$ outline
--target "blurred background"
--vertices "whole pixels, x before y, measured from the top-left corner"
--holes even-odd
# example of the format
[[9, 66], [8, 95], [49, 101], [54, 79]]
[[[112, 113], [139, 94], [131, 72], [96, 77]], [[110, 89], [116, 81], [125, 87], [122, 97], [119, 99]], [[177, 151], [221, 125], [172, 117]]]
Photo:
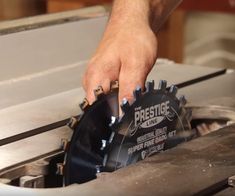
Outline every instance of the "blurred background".
[[[182, 4], [175, 10], [164, 25], [159, 33], [159, 57], [167, 58], [179, 63], [216, 67], [235, 68], [235, 0], [184, 0]], [[0, 22], [3, 21], [50, 13], [54, 13], [72, 10], [95, 5], [102, 5], [110, 9], [112, 0], [0, 0]]]

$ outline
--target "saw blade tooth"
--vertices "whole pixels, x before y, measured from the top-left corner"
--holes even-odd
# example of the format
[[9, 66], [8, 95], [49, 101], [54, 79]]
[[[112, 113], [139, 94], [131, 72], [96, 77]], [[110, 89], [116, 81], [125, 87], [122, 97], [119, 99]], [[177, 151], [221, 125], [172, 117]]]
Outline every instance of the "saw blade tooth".
[[115, 81], [111, 81], [110, 86], [110, 91], [114, 91], [118, 89], [119, 88], [119, 84], [117, 80]]
[[142, 91], [142, 90], [140, 86], [138, 86], [133, 92], [133, 94], [136, 100], [137, 99], [140, 97], [141, 97]]
[[85, 97], [84, 100], [83, 99], [82, 103], [79, 104], [80, 107], [83, 112], [89, 105], [89, 103], [87, 99]]
[[62, 138], [61, 141], [61, 147], [63, 151], [66, 151], [68, 148], [69, 143], [68, 139]]
[[117, 118], [115, 116], [111, 116], [111, 121], [110, 125], [114, 124], [116, 122]]
[[164, 91], [166, 90], [167, 85], [167, 81], [165, 80], [160, 80], [159, 83], [158, 89]]
[[174, 85], [172, 85], [169, 90], [170, 91], [168, 92], [174, 96], [177, 94], [178, 88]]
[[111, 128], [117, 124], [118, 122], [118, 118], [114, 116], [111, 116], [111, 120], [109, 124], [109, 128], [110, 126]]
[[119, 120], [120, 119], [113, 116], [111, 117], [111, 121], [109, 125], [109, 126], [112, 132], [110, 136], [109, 142], [110, 144], [112, 140], [114, 135], [115, 134], [117, 129], [118, 129]]
[[183, 96], [180, 96], [179, 100], [180, 102], [181, 107], [182, 106], [186, 105], [187, 101], [184, 95], [182, 95]]
[[115, 132], [113, 130], [110, 135], [109, 140], [108, 139], [109, 144], [111, 144], [114, 138], [115, 134]]
[[98, 86], [98, 88], [94, 90], [94, 94], [97, 100], [102, 94], [103, 96], [104, 92], [102, 86]]
[[154, 89], [154, 80], [150, 81], [148, 81], [146, 85], [147, 92], [152, 92]]
[[109, 155], [105, 154], [103, 160], [103, 166], [106, 166], [107, 162], [108, 156]]
[[68, 123], [67, 122], [67, 126], [71, 128], [71, 129], [75, 129], [76, 126], [78, 122], [78, 119], [74, 117], [71, 117]]
[[127, 99], [125, 97], [122, 101], [121, 108], [124, 113], [127, 111], [128, 111], [128, 110], [130, 106], [130, 105]]
[[191, 122], [192, 118], [192, 109], [186, 109], [185, 119], [186, 117], [186, 119], [190, 119]]
[[64, 164], [62, 163], [57, 163], [57, 169], [56, 174], [59, 175], [63, 175], [64, 173]]

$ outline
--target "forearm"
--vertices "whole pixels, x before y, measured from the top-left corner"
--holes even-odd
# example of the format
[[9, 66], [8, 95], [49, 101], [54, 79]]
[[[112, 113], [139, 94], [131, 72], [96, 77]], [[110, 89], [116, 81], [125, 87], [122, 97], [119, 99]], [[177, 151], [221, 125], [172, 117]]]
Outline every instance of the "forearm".
[[151, 7], [150, 12], [150, 24], [153, 30], [156, 32], [160, 29], [161, 26], [166, 20], [171, 13], [183, 0], [149, 0], [151, 1], [150, 6]]
[[147, 25], [152, 27], [154, 31], [157, 31], [169, 15], [177, 6], [182, 0], [115, 0], [113, 6], [112, 12], [110, 18], [109, 24], [112, 28], [116, 28], [114, 27], [120, 28], [120, 23], [122, 27], [123, 26], [127, 25], [128, 26], [135, 25], [137, 24], [141, 26], [142, 25]]

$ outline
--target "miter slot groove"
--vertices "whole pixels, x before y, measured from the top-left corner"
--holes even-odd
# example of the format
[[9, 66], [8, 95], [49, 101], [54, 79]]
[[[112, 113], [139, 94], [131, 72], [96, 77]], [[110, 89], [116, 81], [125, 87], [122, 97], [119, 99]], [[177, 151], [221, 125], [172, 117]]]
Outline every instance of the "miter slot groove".
[[221, 191], [229, 187], [228, 183], [228, 179], [225, 179], [221, 181], [208, 187], [201, 191], [193, 195], [196, 196], [200, 196], [213, 195], [220, 192]]
[[1, 146], [14, 142], [30, 137], [36, 135], [59, 128], [65, 126], [66, 126], [70, 119], [70, 118], [63, 120], [47, 125], [30, 130], [22, 133], [5, 138], [0, 140], [0, 146]]
[[[179, 88], [182, 88], [187, 86], [192, 85], [196, 83], [202, 82], [202, 81], [206, 80], [222, 75], [226, 73], [226, 69], [222, 69], [224, 70], [220, 70], [216, 72], [200, 77], [199, 77], [195, 79], [190, 80], [180, 83], [179, 83], [175, 85]], [[169, 89], [168, 87], [167, 89]]]

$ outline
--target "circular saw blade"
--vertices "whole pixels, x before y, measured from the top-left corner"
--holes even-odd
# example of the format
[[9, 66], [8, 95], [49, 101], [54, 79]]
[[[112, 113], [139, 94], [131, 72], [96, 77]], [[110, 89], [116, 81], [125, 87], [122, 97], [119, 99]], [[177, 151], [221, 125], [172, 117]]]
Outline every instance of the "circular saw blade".
[[112, 132], [109, 127], [110, 121], [110, 117], [114, 116], [118, 117], [118, 96], [117, 90], [118, 86], [117, 82], [111, 83], [111, 92], [106, 95], [103, 92], [102, 88], [100, 87], [94, 91], [97, 99], [91, 106], [86, 99], [83, 102], [80, 106], [84, 113], [78, 118], [73, 120], [72, 127], [73, 125], [74, 132], [68, 148], [65, 155], [64, 178], [64, 184], [67, 185], [75, 183], [82, 183], [86, 182], [95, 178], [97, 173], [102, 171], [103, 160], [105, 153], [105, 147], [109, 139]]
[[146, 91], [142, 92], [141, 88], [137, 88], [134, 92], [135, 99], [131, 105], [125, 98], [121, 106], [121, 107], [124, 114], [112, 124], [112, 128], [114, 135], [111, 139], [112, 140], [105, 158], [105, 164], [106, 170], [111, 171], [121, 168], [136, 162], [142, 160], [151, 155], [173, 147], [182, 142], [192, 137], [191, 133], [189, 134], [185, 134], [185, 129], [190, 129], [190, 124], [188, 121], [184, 122], [182, 115], [185, 115], [182, 111], [182, 106], [187, 102], [183, 96], [179, 100], [176, 96], [177, 90], [177, 86], [171, 86], [169, 90], [166, 89], [167, 85], [166, 81], [160, 81], [158, 89], [154, 90], [154, 81], [147, 83]]
[[67, 185], [75, 183], [83, 183], [96, 178], [97, 173], [102, 172], [112, 171], [136, 162], [145, 158], [155, 153], [174, 146], [179, 143], [186, 140], [190, 136], [180, 135], [185, 128], [185, 123], [190, 129], [190, 123], [186, 120], [186, 123], [181, 120], [187, 119], [187, 113], [182, 112], [182, 107], [186, 102], [184, 98], [176, 99], [177, 88], [173, 86], [168, 90], [166, 89], [167, 81], [161, 81], [157, 90], [154, 89], [154, 81], [147, 83], [146, 91], [143, 93], [139, 87], [134, 92], [135, 101], [130, 105], [128, 101], [124, 100], [121, 106], [124, 114], [119, 119], [118, 88], [118, 82], [111, 83], [111, 92], [104, 94], [100, 86], [95, 92], [97, 99], [91, 106], [86, 100], [80, 105], [84, 113], [78, 118], [72, 118], [71, 125], [74, 130], [72, 138], [65, 153], [64, 176], [64, 184]]

